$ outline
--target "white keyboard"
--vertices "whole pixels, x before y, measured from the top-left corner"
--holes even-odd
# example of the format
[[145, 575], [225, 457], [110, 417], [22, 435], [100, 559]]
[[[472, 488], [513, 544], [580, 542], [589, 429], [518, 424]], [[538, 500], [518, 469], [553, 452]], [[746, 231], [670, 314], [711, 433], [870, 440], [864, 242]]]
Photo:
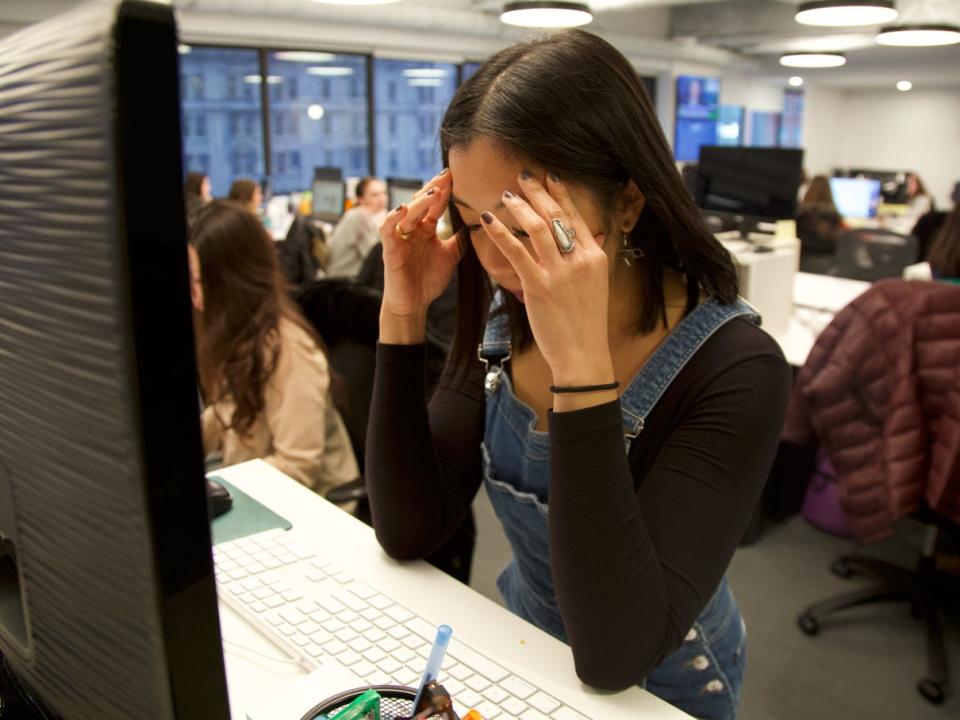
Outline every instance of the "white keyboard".
[[[273, 530], [215, 546], [213, 551], [220, 598], [253, 623], [264, 634], [294, 656], [310, 671], [334, 661], [357, 678], [357, 684], [395, 684], [417, 687], [437, 631], [433, 625], [369, 585], [353, 578], [331, 558], [319, 555], [298, 542], [294, 531]], [[487, 720], [515, 718], [522, 720], [583, 720], [587, 718], [457, 639], [455, 630], [438, 678], [453, 699], [458, 716], [473, 707]]]

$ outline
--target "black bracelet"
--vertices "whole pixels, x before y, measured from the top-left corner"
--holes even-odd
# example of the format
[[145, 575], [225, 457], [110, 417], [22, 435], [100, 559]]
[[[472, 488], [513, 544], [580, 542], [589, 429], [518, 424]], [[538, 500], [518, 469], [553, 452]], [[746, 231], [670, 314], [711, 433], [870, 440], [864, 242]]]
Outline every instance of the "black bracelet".
[[620, 385], [619, 381], [610, 382], [612, 383], [584, 386], [550, 386], [551, 393], [583, 393], [607, 390], [616, 390]]

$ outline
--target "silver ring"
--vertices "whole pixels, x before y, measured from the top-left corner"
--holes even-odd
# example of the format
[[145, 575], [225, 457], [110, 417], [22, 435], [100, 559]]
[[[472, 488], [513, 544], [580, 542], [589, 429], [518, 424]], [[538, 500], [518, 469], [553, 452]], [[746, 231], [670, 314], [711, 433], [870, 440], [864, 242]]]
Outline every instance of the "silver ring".
[[572, 228], [567, 227], [558, 219], [554, 219], [552, 222], [553, 233], [559, 250], [563, 253], [569, 253], [574, 249], [575, 245], [576, 231]]

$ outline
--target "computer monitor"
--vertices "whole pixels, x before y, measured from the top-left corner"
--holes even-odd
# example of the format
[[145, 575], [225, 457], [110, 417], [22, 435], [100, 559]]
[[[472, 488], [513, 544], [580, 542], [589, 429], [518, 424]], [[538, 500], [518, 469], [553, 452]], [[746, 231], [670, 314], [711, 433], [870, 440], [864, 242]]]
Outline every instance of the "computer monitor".
[[388, 205], [391, 208], [396, 208], [402, 203], [408, 203], [412, 200], [415, 193], [424, 185], [421, 179], [399, 178], [393, 178], [387, 177]]
[[803, 150], [798, 149], [708, 146], [701, 148], [695, 197], [698, 206], [704, 210], [770, 219], [794, 218], [796, 214], [797, 196], [802, 176]]
[[893, 204], [902, 204], [907, 202], [906, 171], [882, 170], [851, 168], [847, 172], [834, 174], [844, 177], [875, 179], [880, 181], [880, 191], [884, 201]]
[[207, 512], [189, 294], [180, 143], [176, 30], [171, 7], [149, 2], [106, 2], [90, 3], [0, 40], [0, 97], [4, 97], [0, 159], [0, 422], [0, 653], [18, 683], [46, 705], [46, 716], [65, 720], [206, 719], [229, 718]]
[[343, 214], [345, 205], [345, 187], [341, 169], [333, 167], [316, 167], [314, 171], [314, 177], [312, 185], [312, 215], [316, 218], [327, 222], [336, 223]]
[[875, 218], [881, 198], [881, 181], [877, 179], [837, 177], [831, 177], [829, 182], [835, 205], [841, 216], [855, 218]]
[[715, 77], [683, 76], [676, 77], [676, 105], [674, 155], [677, 161], [698, 161], [700, 147], [706, 145], [713, 145], [717, 143], [717, 128], [719, 105], [720, 79]]

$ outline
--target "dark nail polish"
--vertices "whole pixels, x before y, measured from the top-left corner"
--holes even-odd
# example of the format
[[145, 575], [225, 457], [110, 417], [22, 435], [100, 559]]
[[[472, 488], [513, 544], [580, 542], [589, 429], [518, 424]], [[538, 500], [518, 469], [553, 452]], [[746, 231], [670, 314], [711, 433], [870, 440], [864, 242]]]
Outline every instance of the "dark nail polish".
[[514, 194], [508, 190], [504, 190], [503, 197], [508, 199], [512, 199], [514, 196]]
[[481, 218], [485, 224], [491, 224], [494, 218], [492, 214], [486, 211], [481, 213]]
[[428, 195], [429, 196], [434, 194], [436, 190], [436, 188], [431, 188], [431, 189], [427, 191], [426, 195]]
[[560, 179], [555, 173], [551, 172], [547, 174], [549, 175], [548, 176], [551, 181], [556, 183], [560, 182]]
[[524, 170], [520, 173], [520, 177], [524, 180], [528, 180], [532, 179], [533, 175], [528, 170]]

